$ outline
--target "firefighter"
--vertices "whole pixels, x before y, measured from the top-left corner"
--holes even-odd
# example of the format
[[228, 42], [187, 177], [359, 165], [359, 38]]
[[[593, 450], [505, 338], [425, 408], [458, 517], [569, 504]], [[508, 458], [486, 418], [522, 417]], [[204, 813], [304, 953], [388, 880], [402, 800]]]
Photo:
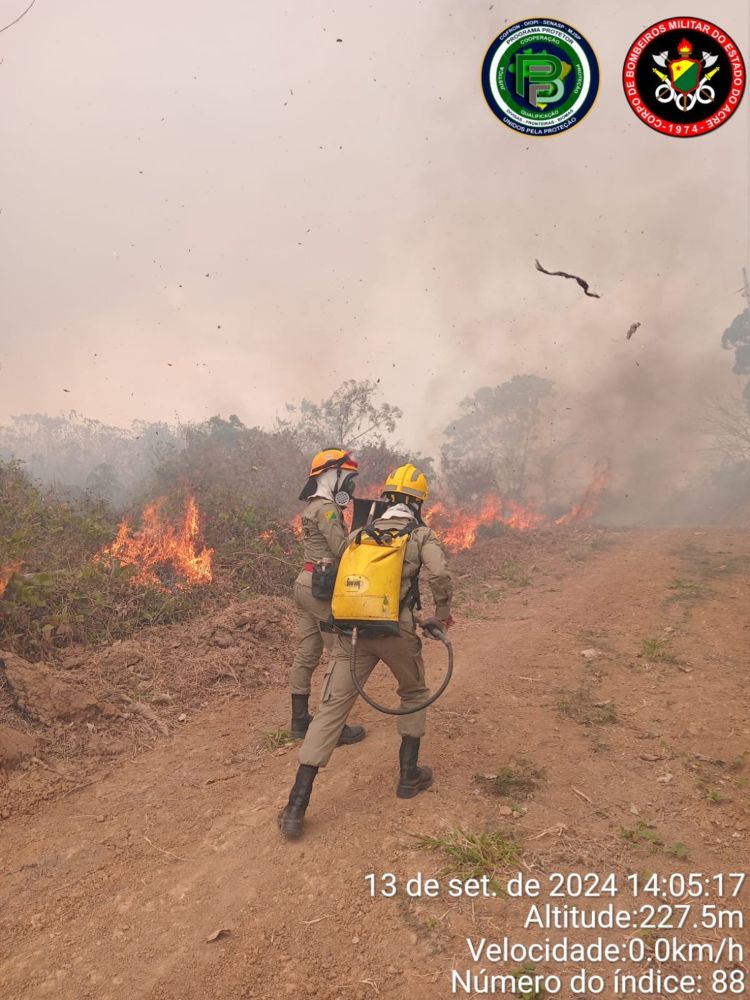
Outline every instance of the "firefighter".
[[[308, 709], [312, 675], [318, 665], [324, 646], [330, 650], [333, 638], [331, 633], [321, 632], [321, 623], [327, 622], [330, 616], [330, 600], [338, 561], [349, 541], [343, 517], [343, 511], [354, 492], [354, 480], [358, 473], [358, 464], [346, 450], [331, 448], [317, 453], [312, 460], [309, 478], [299, 498], [307, 503], [302, 516], [303, 547], [305, 564], [294, 585], [294, 598], [297, 609], [297, 646], [290, 673], [292, 710], [291, 734], [294, 739], [303, 739], [312, 720]], [[343, 725], [342, 719], [342, 728], [337, 738], [338, 745], [351, 744], [361, 741], [365, 736], [364, 727]]]
[[[420, 570], [424, 566], [435, 605], [434, 617], [421, 621], [424, 629], [446, 629], [454, 623], [451, 617], [452, 584], [444, 552], [436, 535], [421, 519], [422, 504], [428, 498], [428, 484], [425, 476], [414, 465], [404, 465], [388, 475], [382, 494], [388, 504], [383, 514], [373, 522], [375, 529], [409, 530], [400, 582], [399, 634], [359, 639], [356, 657], [356, 674], [363, 685], [380, 659], [386, 663], [396, 680], [402, 708], [419, 706], [429, 698], [421, 650], [422, 643], [416, 632], [414, 608], [419, 599], [415, 583]], [[339, 633], [335, 638], [331, 661], [324, 680], [319, 707], [300, 749], [298, 772], [286, 806], [277, 820], [285, 837], [293, 838], [301, 835], [304, 817], [317, 771], [327, 764], [338, 741], [338, 734], [358, 696], [350, 672], [351, 638]], [[420, 741], [425, 732], [426, 710], [397, 717], [397, 728], [401, 738], [399, 758], [400, 774], [395, 794], [400, 798], [411, 798], [431, 786], [433, 778], [430, 767], [418, 765]]]

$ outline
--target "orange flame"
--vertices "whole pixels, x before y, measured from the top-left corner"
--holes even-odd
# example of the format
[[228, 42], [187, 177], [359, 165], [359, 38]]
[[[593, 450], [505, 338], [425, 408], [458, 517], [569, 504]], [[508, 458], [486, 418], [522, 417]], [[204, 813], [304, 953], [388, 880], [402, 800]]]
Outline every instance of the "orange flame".
[[203, 585], [212, 582], [212, 549], [201, 546], [201, 525], [200, 514], [194, 497], [190, 494], [186, 501], [181, 522], [177, 525], [168, 523], [161, 512], [167, 497], [158, 498], [143, 509], [141, 528], [134, 530], [126, 519], [120, 523], [116, 539], [95, 558], [116, 560], [122, 565], [138, 567], [138, 572], [130, 579], [133, 585], [155, 586], [165, 590], [164, 575], [174, 580], [174, 586], [180, 589], [196, 585]]
[[471, 548], [475, 542], [479, 528], [485, 525], [503, 525], [519, 531], [526, 531], [543, 526], [546, 522], [546, 517], [530, 507], [525, 507], [513, 501], [507, 501], [496, 495], [491, 494], [484, 497], [477, 513], [461, 508], [450, 510], [441, 501], [435, 504], [426, 519], [438, 534], [448, 549], [455, 552]]
[[552, 525], [565, 526], [591, 517], [595, 513], [608, 481], [608, 466], [600, 466], [595, 473], [581, 500], [564, 515], [551, 522], [547, 517], [530, 506], [526, 507], [518, 503], [491, 494], [484, 497], [478, 511], [472, 512], [462, 508], [450, 510], [441, 501], [435, 504], [426, 518], [451, 552], [463, 551], [473, 546], [480, 528], [486, 525], [501, 525], [520, 531], [526, 531]]
[[574, 505], [567, 513], [555, 521], [555, 525], [566, 525], [592, 517], [599, 505], [602, 496], [607, 486], [609, 478], [609, 465], [605, 463], [597, 467], [592, 480], [578, 504]]
[[[480, 527], [491, 525], [500, 525], [522, 532], [550, 526], [566, 526], [592, 517], [597, 509], [609, 478], [609, 465], [605, 463], [598, 466], [580, 501], [565, 514], [553, 521], [530, 505], [526, 506], [512, 500], [506, 500], [495, 494], [489, 494], [483, 497], [477, 509], [451, 508], [441, 501], [436, 502], [426, 514], [426, 520], [437, 533], [447, 548], [454, 553], [473, 547]], [[302, 537], [302, 516], [297, 514], [291, 525], [297, 539]], [[362, 495], [379, 496], [379, 487], [362, 490]]]
[[16, 561], [0, 567], [0, 598], [2, 598], [9, 583], [15, 573], [22, 567], [23, 563], [22, 561]]

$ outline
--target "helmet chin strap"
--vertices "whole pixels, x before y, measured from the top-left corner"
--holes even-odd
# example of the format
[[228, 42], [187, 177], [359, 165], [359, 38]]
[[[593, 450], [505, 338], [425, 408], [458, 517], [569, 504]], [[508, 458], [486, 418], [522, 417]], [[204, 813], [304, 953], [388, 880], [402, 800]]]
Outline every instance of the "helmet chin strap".
[[422, 510], [422, 501], [410, 496], [406, 494], [398, 494], [394, 493], [388, 495], [388, 501], [391, 506], [399, 504], [405, 505], [414, 515], [420, 525], [424, 525], [421, 512]]

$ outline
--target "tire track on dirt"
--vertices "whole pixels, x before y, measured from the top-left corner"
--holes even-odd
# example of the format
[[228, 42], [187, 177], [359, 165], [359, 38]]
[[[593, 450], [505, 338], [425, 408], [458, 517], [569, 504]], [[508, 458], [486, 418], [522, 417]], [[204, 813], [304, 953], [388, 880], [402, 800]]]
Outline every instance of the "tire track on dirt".
[[[675, 532], [642, 532], [619, 537], [617, 545], [576, 566], [552, 590], [512, 593], [496, 620], [459, 624], [454, 633], [457, 667], [453, 685], [431, 715], [423, 756], [436, 770], [435, 790], [408, 802], [394, 798], [398, 745], [392, 722], [357, 706], [354, 717], [370, 728], [364, 744], [340, 749], [316, 783], [304, 840], [294, 844], [282, 843], [274, 823], [297, 766], [293, 749], [237, 766], [224, 763], [286, 719], [286, 695], [272, 690], [210, 709], [171, 741], [146, 756], [122, 763], [107, 779], [53, 804], [33, 819], [5, 824], [0, 904], [2, 936], [0, 976], [5, 996], [26, 1000], [44, 997], [108, 1000], [212, 1000], [292, 994], [324, 1000], [375, 996], [420, 998], [435, 997], [434, 979], [450, 967], [463, 914], [451, 915], [455, 933], [427, 937], [412, 907], [390, 908], [364, 897], [364, 873], [421, 865], [408, 846], [407, 832], [431, 832], [450, 825], [491, 823], [495, 805], [478, 797], [469, 779], [488, 759], [497, 761], [519, 751], [548, 766], [553, 775], [574, 773], [592, 792], [593, 809], [569, 791], [570, 779], [551, 780], [549, 792], [530, 805], [525, 824], [538, 831], [557, 823], [586, 825], [592, 853], [611, 851], [609, 821], [594, 816], [594, 809], [617, 811], [633, 792], [625, 788], [631, 730], [611, 738], [617, 755], [605, 768], [592, 752], [589, 735], [554, 712], [554, 689], [578, 683], [582, 630], [607, 624], [619, 638], [661, 617], [651, 589], [667, 580]], [[442, 651], [426, 643], [429, 663], [442, 670]], [[392, 690], [381, 672], [372, 684], [387, 700]], [[230, 933], [210, 944], [206, 937], [222, 927]], [[649, 587], [644, 586], [644, 567], [649, 567]]]

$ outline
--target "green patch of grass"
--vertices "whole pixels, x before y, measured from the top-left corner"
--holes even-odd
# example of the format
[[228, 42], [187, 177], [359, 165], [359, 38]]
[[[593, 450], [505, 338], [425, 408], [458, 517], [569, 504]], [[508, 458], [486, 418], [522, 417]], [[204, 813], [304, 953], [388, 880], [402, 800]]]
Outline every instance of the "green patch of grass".
[[590, 692], [585, 688], [580, 688], [575, 691], [567, 693], [557, 701], [557, 709], [563, 715], [581, 725], [587, 726], [613, 724], [617, 722], [617, 714], [615, 705], [611, 701], [595, 702]]
[[263, 738], [263, 742], [267, 749], [272, 750], [279, 749], [295, 742], [289, 730], [280, 727], [279, 729], [266, 733]]
[[547, 994], [546, 990], [542, 987], [536, 988], [534, 984], [534, 977], [536, 974], [536, 967], [530, 963], [512, 972], [515, 982], [515, 988], [514, 995], [522, 1000], [542, 1000]]
[[419, 847], [439, 854], [447, 861], [439, 876], [457, 876], [464, 880], [488, 875], [496, 892], [500, 889], [496, 879], [498, 874], [517, 865], [520, 853], [520, 844], [512, 834], [500, 831], [476, 833], [456, 827], [442, 836], [412, 835]]
[[708, 787], [705, 792], [706, 797], [711, 803], [715, 804], [719, 804], [725, 801], [725, 798], [720, 793], [717, 789]]
[[506, 766], [499, 768], [495, 774], [475, 774], [475, 781], [490, 794], [499, 797], [516, 797], [520, 799], [526, 799], [534, 792], [540, 781], [545, 778], [545, 771], [536, 768], [527, 761], [522, 760], [515, 766]]
[[679, 860], [686, 860], [689, 854], [688, 847], [683, 843], [679, 841], [667, 847], [662, 837], [658, 833], [654, 824], [639, 821], [637, 825], [631, 828], [621, 827], [619, 836], [624, 840], [636, 845], [647, 845], [653, 848], [662, 848], [673, 857]]
[[698, 600], [706, 596], [704, 588], [700, 582], [679, 578], [675, 578], [667, 584], [668, 590], [672, 591], [669, 600], [674, 601], [693, 601]]
[[0, 645], [32, 660], [48, 657], [53, 648], [78, 643], [103, 644], [126, 638], [147, 626], [170, 624], [184, 620], [215, 604], [216, 598], [211, 588], [198, 587], [173, 591], [150, 586], [133, 587], [130, 581], [134, 571], [130, 568], [111, 570], [98, 563], [86, 563], [72, 568], [38, 573], [17, 573], [10, 581], [1, 601], [0, 630]]
[[652, 662], [659, 663], [675, 663], [676, 659], [669, 651], [665, 641], [659, 638], [642, 639], [641, 650], [641, 655], [646, 659]]
[[664, 842], [658, 834], [654, 825], [639, 821], [635, 827], [632, 828], [620, 827], [620, 837], [624, 840], [636, 844], [646, 843], [655, 847], [660, 847], [664, 846]]
[[726, 801], [725, 797], [720, 792], [720, 791], [710, 784], [707, 778], [702, 776], [698, 778], [696, 783], [698, 788], [707, 801], [713, 804], [720, 804]]

